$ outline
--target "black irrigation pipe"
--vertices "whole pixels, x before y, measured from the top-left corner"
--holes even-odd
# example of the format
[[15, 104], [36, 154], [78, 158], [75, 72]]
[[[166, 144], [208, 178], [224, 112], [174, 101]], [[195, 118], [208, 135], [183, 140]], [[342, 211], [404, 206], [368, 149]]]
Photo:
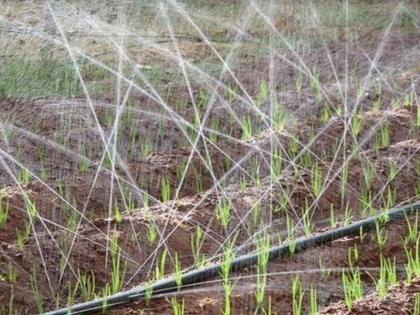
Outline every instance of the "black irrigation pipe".
[[[147, 292], [152, 292], [160, 294], [165, 293], [175, 292], [181, 289], [177, 286], [175, 278], [173, 276], [161, 280], [153, 284], [134, 288], [111, 295], [105, 298], [100, 298], [68, 307], [44, 313], [44, 315], [86, 314], [94, 311], [101, 310], [105, 304], [107, 308], [140, 300], [145, 298]], [[321, 245], [347, 236], [360, 234], [361, 229], [364, 232], [375, 227], [378, 221], [384, 218], [384, 213], [355, 222], [349, 225], [320, 233], [315, 235], [303, 237], [296, 240], [295, 245], [295, 252], [303, 251], [308, 248]], [[215, 263], [209, 266], [184, 273], [182, 277], [182, 286], [197, 284], [207, 279], [219, 276], [221, 268], [221, 263]], [[401, 219], [420, 210], [420, 200], [415, 203], [397, 208], [392, 209], [387, 212], [389, 220]], [[231, 265], [232, 271], [236, 271], [257, 264], [259, 253], [256, 252], [235, 258]], [[269, 253], [269, 260], [280, 257], [286, 256], [292, 254], [288, 244], [275, 246], [270, 248]]]

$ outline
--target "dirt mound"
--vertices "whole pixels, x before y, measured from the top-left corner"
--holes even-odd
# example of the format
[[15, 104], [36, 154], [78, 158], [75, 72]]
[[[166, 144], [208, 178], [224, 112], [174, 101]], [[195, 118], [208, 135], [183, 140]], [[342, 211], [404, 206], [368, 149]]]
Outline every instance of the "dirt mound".
[[389, 291], [383, 299], [379, 298], [376, 294], [371, 294], [358, 301], [355, 302], [351, 310], [347, 309], [343, 302], [337, 303], [327, 307], [319, 314], [352, 315], [360, 314], [367, 315], [382, 314], [386, 315], [407, 314], [415, 314], [415, 304], [418, 310], [418, 297], [420, 293], [420, 278], [414, 278], [409, 284], [401, 282], [389, 288]]

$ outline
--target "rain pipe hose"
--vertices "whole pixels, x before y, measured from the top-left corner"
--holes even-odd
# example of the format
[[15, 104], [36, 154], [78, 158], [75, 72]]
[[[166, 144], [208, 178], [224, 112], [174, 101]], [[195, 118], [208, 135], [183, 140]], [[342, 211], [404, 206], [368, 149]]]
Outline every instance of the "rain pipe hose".
[[[174, 276], [168, 277], [158, 281], [153, 284], [137, 287], [105, 297], [63, 308], [44, 313], [44, 315], [51, 315], [86, 314], [91, 312], [100, 310], [105, 306], [107, 308], [140, 300], [145, 298], [148, 291], [157, 294], [175, 292], [182, 289], [182, 286], [197, 284], [207, 279], [220, 276], [222, 264], [218, 262], [202, 268], [186, 272], [182, 276], [182, 282], [181, 289], [178, 285]], [[372, 217], [366, 218], [348, 225], [314, 235], [298, 238], [295, 242], [294, 253], [304, 250], [308, 248], [321, 245], [347, 236], [356, 235], [362, 230], [363, 232], [374, 228], [378, 219], [384, 218], [385, 213], [388, 217], [389, 221], [403, 218], [420, 210], [420, 200], [415, 203], [401, 207], [395, 208]], [[231, 262], [231, 270], [234, 271], [257, 264], [259, 255], [259, 251], [238, 257]], [[286, 243], [285, 244], [274, 246], [269, 249], [269, 260], [280, 257], [286, 256], [291, 254], [290, 245]]]

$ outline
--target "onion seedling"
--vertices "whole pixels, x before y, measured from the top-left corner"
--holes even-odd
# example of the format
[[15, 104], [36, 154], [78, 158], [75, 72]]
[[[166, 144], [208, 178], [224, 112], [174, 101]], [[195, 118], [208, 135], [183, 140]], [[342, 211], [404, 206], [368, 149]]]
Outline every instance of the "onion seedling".
[[313, 167], [312, 169], [311, 178], [311, 183], [312, 191], [315, 197], [317, 198], [320, 196], [322, 188], [322, 174], [319, 166], [317, 162], [316, 162]]
[[228, 201], [223, 201], [219, 203], [219, 204], [216, 208], [216, 217], [222, 227], [226, 229], [228, 227], [231, 217], [231, 210], [230, 205]]
[[162, 202], [168, 202], [171, 198], [171, 192], [170, 183], [168, 177], [163, 177], [161, 181], [161, 198]]
[[[9, 206], [9, 202], [7, 198], [5, 202], [4, 201], [3, 203], [4, 195], [4, 194], [1, 190], [0, 193], [0, 227], [4, 224], [5, 224], [8, 216]], [[5, 203], [5, 206], [4, 204]]]
[[256, 294], [256, 300], [258, 308], [262, 308], [263, 303], [265, 298], [266, 289], [267, 273], [267, 267], [269, 259], [270, 241], [269, 236], [266, 232], [263, 237], [257, 244], [257, 249], [258, 253], [257, 262], [257, 282], [256, 291], [255, 296]]
[[302, 310], [304, 293], [302, 286], [298, 277], [295, 277], [292, 282], [292, 314], [295, 315], [300, 315], [302, 314]]
[[203, 232], [202, 230], [198, 225], [195, 231], [191, 236], [191, 247], [195, 266], [199, 267], [203, 265], [205, 260], [204, 256], [200, 252], [203, 240]]
[[358, 268], [351, 271], [351, 273], [347, 273], [343, 271], [342, 276], [342, 282], [344, 294], [345, 303], [349, 311], [353, 308], [353, 302], [363, 297], [363, 283], [362, 283], [360, 270]]
[[96, 288], [94, 273], [92, 272], [84, 274], [81, 274], [79, 270], [78, 275], [78, 285], [79, 285], [82, 296], [85, 301], [89, 301], [93, 299], [95, 296], [95, 286]]
[[315, 286], [313, 285], [312, 284], [310, 291], [310, 315], [317, 315], [319, 314], [317, 296], [317, 291]]
[[183, 298], [182, 301], [183, 302], [177, 302], [179, 301], [175, 298], [177, 297], [172, 297], [171, 300], [172, 314], [175, 315], [184, 315], [185, 313], [185, 302]]
[[243, 120], [242, 125], [242, 140], [246, 141], [250, 139], [251, 139], [253, 133], [252, 132], [252, 123], [251, 118], [252, 117], [248, 116]]

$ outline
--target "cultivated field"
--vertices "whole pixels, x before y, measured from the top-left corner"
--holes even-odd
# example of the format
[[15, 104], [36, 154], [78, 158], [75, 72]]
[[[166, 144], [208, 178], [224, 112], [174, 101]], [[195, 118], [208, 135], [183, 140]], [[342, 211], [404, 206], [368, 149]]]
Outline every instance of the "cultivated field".
[[[20, 1], [4, 0], [0, 2], [0, 315], [41, 314], [96, 299], [100, 307], [70, 308], [53, 314], [158, 314], [294, 314], [420, 314], [420, 237], [418, 226], [420, 184], [420, 1], [316, 0], [196, 0], [128, 1], [106, 0]], [[375, 218], [370, 229], [358, 228], [356, 233], [302, 248], [299, 243], [368, 218]], [[114, 305], [113, 295], [135, 288], [146, 288], [128, 302]], [[188, 282], [182, 274], [207, 268], [219, 266], [214, 274]], [[242, 255], [254, 255], [254, 262], [240, 268], [235, 263]], [[411, 212], [394, 221], [392, 209], [408, 206]], [[174, 280], [169, 289], [155, 289], [154, 285], [166, 279]], [[271, 250], [283, 245], [286, 251], [279, 257], [270, 257]]]

